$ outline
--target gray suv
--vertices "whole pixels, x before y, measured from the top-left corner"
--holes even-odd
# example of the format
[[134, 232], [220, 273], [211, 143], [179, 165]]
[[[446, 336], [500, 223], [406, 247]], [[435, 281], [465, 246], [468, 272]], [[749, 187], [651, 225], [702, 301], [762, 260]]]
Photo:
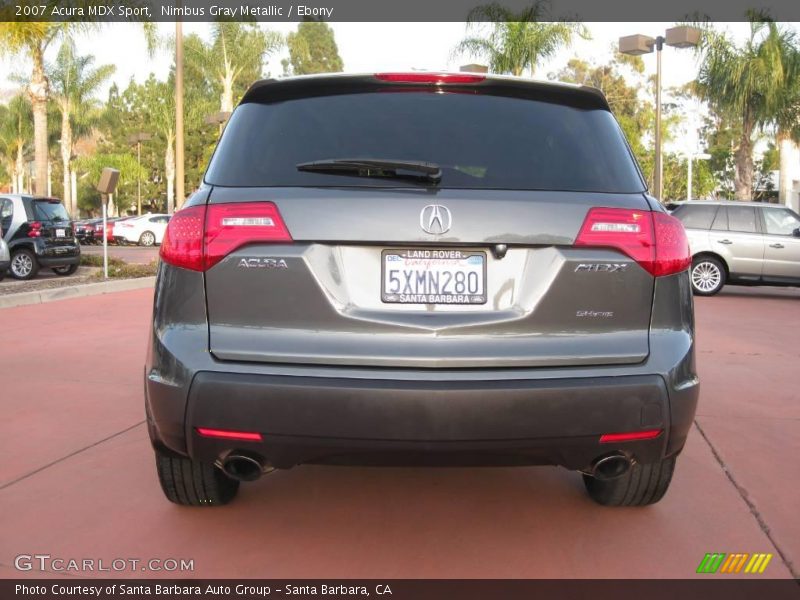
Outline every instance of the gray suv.
[[633, 157], [603, 95], [596, 89], [513, 78], [419, 72], [316, 76], [262, 81], [252, 85], [231, 117], [198, 190], [171, 219], [162, 245], [145, 374], [146, 415], [161, 485], [168, 500], [183, 505], [219, 505], [232, 500], [241, 482], [305, 463], [369, 465], [559, 465], [581, 473], [590, 497], [603, 505], [647, 505], [664, 496], [693, 420], [698, 396], [689, 249], [683, 226], [649, 195]]
[[695, 294], [708, 296], [718, 293], [726, 283], [743, 285], [800, 286], [800, 216], [786, 206], [759, 203], [692, 201], [678, 205], [671, 213], [683, 222], [687, 232], [693, 258], [691, 280]]

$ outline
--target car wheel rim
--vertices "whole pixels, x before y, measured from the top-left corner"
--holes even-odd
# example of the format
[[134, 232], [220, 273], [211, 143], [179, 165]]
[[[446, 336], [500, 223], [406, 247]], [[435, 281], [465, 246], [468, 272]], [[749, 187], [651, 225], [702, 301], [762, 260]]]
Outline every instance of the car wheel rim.
[[144, 234], [143, 237], [143, 244], [147, 246], [151, 246], [154, 242], [154, 236], [151, 234]]
[[716, 289], [719, 285], [721, 281], [721, 274], [720, 270], [715, 264], [708, 262], [701, 262], [696, 265], [692, 271], [692, 282], [695, 288], [703, 292], [710, 292]]
[[13, 274], [19, 277], [24, 277], [29, 275], [33, 267], [32, 259], [28, 255], [20, 254], [15, 256], [12, 262], [12, 270]]

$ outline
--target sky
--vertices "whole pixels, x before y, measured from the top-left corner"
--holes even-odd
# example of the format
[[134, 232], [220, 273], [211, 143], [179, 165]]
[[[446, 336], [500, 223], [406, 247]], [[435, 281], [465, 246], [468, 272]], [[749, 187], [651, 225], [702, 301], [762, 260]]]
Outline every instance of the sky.
[[[346, 72], [372, 72], [415, 69], [434, 70], [457, 70], [460, 65], [478, 61], [466, 56], [460, 58], [452, 56], [452, 50], [466, 34], [465, 23], [331, 23]], [[149, 58], [140, 26], [133, 23], [114, 23], [94, 32], [81, 35], [76, 40], [80, 54], [94, 54], [97, 64], [114, 64], [117, 68], [112, 80], [123, 89], [131, 78], [141, 82], [152, 72], [159, 78], [166, 77], [173, 59], [167, 50], [162, 50], [153, 58]], [[592, 40], [576, 39], [570, 48], [565, 48], [537, 69], [536, 76], [544, 78], [564, 67], [570, 58], [577, 57], [598, 64], [608, 61], [620, 36], [640, 33], [654, 37], [664, 32], [673, 23], [585, 23], [591, 34]], [[680, 86], [696, 78], [698, 63], [693, 50], [665, 47], [662, 58], [664, 88]], [[9, 79], [12, 74], [26, 71], [28, 66], [19, 60], [0, 59], [0, 90], [16, 87]], [[749, 28], [746, 23], [719, 23], [717, 28], [728, 32], [737, 42], [745, 39]], [[184, 34], [197, 33], [202, 37], [209, 39], [209, 25], [205, 23], [184, 23]], [[282, 73], [281, 59], [288, 55], [285, 50], [271, 58], [264, 70], [274, 76]], [[679, 151], [700, 151], [690, 130], [677, 144], [687, 146], [673, 148]], [[296, 23], [261, 23], [262, 27], [285, 33], [295, 29]], [[646, 74], [655, 74], [655, 54], [644, 55]], [[159, 35], [174, 35], [174, 23], [158, 23]], [[48, 58], [53, 59], [58, 48], [51, 48]]]

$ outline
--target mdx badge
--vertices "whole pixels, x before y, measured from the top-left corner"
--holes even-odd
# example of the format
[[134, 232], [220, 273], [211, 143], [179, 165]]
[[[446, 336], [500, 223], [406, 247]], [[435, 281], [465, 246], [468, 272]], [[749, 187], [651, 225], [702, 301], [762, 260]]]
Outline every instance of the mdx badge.
[[623, 272], [628, 268], [628, 263], [579, 263], [575, 269], [575, 272]]
[[239, 268], [255, 268], [278, 269], [288, 269], [288, 265], [284, 259], [268, 258], [260, 258], [254, 257], [252, 258], [240, 258], [238, 265]]
[[445, 233], [450, 230], [452, 223], [451, 213], [447, 207], [440, 205], [432, 204], [424, 207], [420, 214], [420, 226], [427, 233], [435, 235], [440, 235]]

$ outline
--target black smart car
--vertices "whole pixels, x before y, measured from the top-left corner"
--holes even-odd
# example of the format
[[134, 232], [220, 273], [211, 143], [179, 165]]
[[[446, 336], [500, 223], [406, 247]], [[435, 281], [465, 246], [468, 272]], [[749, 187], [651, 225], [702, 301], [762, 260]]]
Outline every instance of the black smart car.
[[72, 223], [66, 210], [58, 199], [20, 195], [0, 195], [0, 224], [3, 238], [8, 244], [11, 257], [10, 272], [13, 277], [25, 280], [34, 278], [42, 267], [51, 268], [56, 274], [64, 276], [73, 274], [77, 270], [80, 260], [80, 247], [75, 237]]

